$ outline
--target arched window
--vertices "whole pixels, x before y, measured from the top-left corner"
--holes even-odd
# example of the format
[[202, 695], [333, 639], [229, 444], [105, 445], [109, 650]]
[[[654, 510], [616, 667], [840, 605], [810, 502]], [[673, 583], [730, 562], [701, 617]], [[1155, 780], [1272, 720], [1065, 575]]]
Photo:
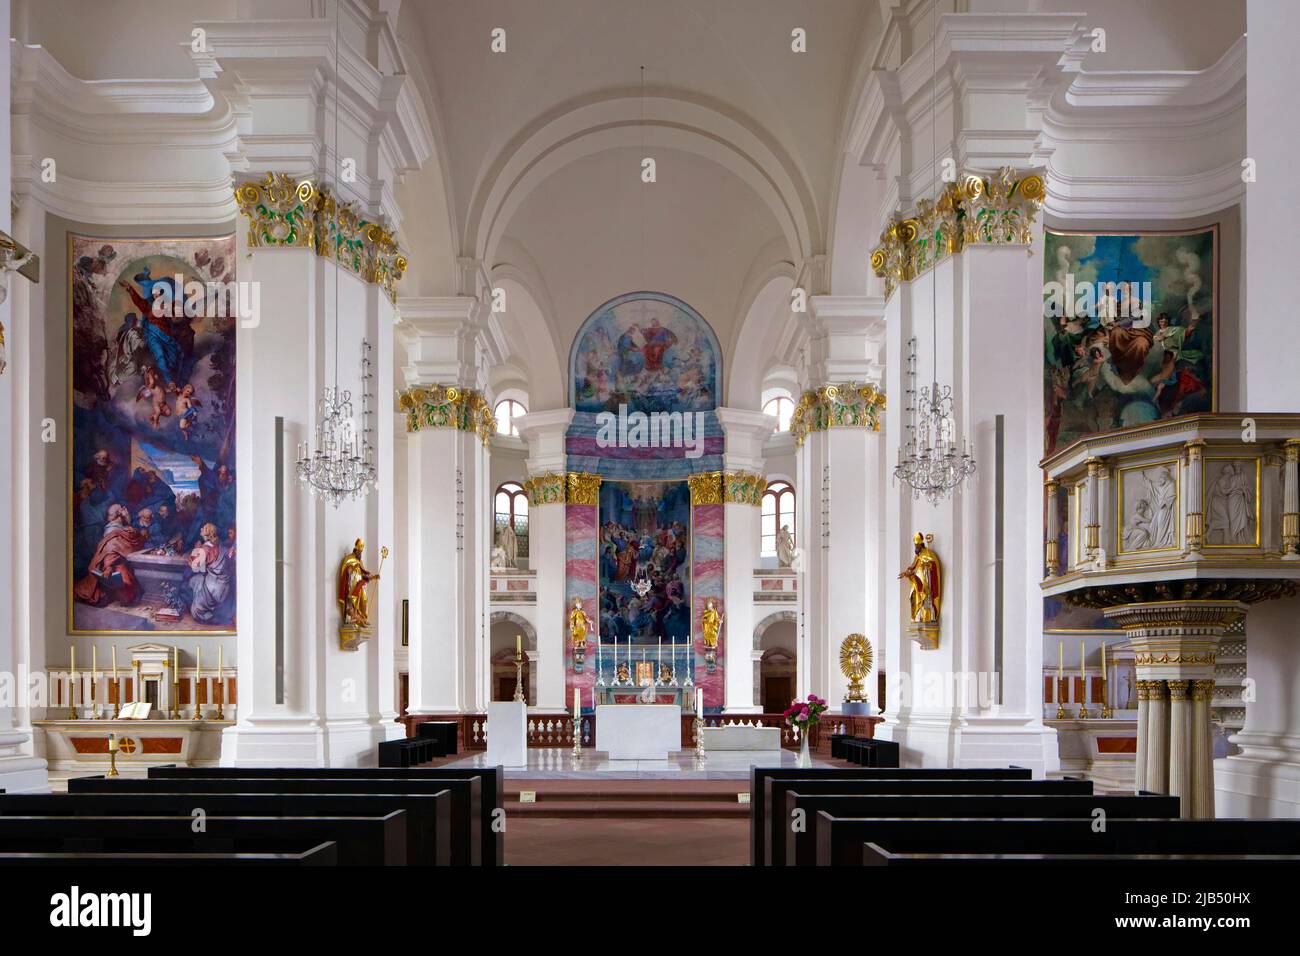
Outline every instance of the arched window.
[[776, 544], [777, 533], [782, 526], [787, 526], [793, 538], [797, 541], [795, 521], [795, 489], [786, 481], [779, 480], [769, 483], [762, 497], [761, 508], [761, 554], [766, 555], [775, 555], [777, 551]]
[[778, 431], [788, 431], [794, 408], [794, 403], [792, 399], [786, 396], [779, 396], [771, 399], [764, 404], [763, 409], [764, 414], [775, 415], [778, 419]]
[[518, 437], [518, 430], [515, 420], [520, 416], [524, 415], [527, 411], [521, 403], [512, 399], [506, 399], [497, 403], [493, 413], [497, 423], [497, 430], [498, 434]]
[[495, 493], [493, 543], [497, 540], [503, 528], [509, 525], [514, 531], [517, 541], [517, 557], [523, 558], [528, 556], [528, 497], [521, 485], [515, 482], [505, 482], [499, 486]]

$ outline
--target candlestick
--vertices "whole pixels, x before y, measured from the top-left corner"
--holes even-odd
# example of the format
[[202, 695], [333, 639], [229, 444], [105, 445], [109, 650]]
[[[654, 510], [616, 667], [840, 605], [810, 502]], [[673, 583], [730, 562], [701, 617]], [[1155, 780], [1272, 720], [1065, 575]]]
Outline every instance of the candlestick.
[[75, 643], [70, 648], [69, 699], [69, 719], [78, 719], [78, 714], [76, 708], [76, 678]]
[[1087, 706], [1089, 696], [1086, 677], [1085, 662], [1085, 642], [1080, 639], [1080, 660], [1081, 696], [1078, 719], [1082, 720], [1090, 717]]
[[1064, 707], [1065, 696], [1063, 692], [1064, 688], [1063, 671], [1063, 641], [1058, 639], [1058, 665], [1056, 677], [1056, 696], [1058, 700], [1058, 707], [1055, 719], [1062, 720], [1067, 718], [1067, 714]]
[[193, 681], [194, 707], [193, 719], [198, 721], [203, 720], [200, 701], [200, 692], [202, 671], [201, 652], [201, 646], [196, 648], [196, 665], [195, 676]]
[[119, 749], [119, 745], [115, 733], [110, 733], [107, 747], [110, 757], [110, 769], [108, 775], [109, 777], [120, 776], [116, 766], [116, 755]]
[[518, 634], [516, 637], [516, 652], [520, 653], [522, 649], [522, 635]]

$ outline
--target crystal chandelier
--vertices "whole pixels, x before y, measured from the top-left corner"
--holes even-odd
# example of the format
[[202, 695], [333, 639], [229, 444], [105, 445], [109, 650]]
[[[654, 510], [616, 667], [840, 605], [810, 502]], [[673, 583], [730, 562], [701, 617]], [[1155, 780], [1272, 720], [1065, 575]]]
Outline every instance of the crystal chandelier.
[[[338, 211], [342, 202], [340, 194], [333, 205], [332, 246], [334, 260], [334, 384], [323, 388], [318, 404], [314, 452], [307, 441], [299, 444], [295, 471], [299, 479], [313, 496], [319, 496], [335, 508], [344, 500], [362, 497], [376, 484], [377, 472], [371, 437], [369, 396], [371, 379], [370, 344], [363, 338], [361, 368], [361, 432], [357, 434], [350, 390], [340, 388], [338, 371], [339, 351], [339, 273], [342, 263], [338, 253], [341, 234], [337, 221]], [[340, 96], [338, 3], [335, 7], [334, 119], [335, 153], [338, 145], [338, 103]]]
[[935, 381], [918, 392], [916, 388], [917, 340], [913, 336], [909, 342], [907, 405], [907, 442], [900, 446], [894, 477], [911, 488], [915, 500], [923, 496], [932, 504], [937, 504], [958, 490], [976, 470], [976, 464], [965, 438], [959, 455], [955, 439], [956, 430], [951, 387], [941, 386]]
[[318, 421], [315, 432], [315, 451], [308, 442], [299, 443], [296, 473], [312, 495], [320, 497], [336, 508], [344, 499], [354, 499], [365, 494], [376, 485], [377, 475], [374, 452], [370, 439], [369, 381], [373, 377], [369, 355], [371, 346], [363, 339], [362, 356], [361, 432], [358, 438], [353, 412], [351, 392], [336, 385], [323, 388], [318, 407]]
[[[930, 386], [918, 392], [916, 388], [917, 356], [917, 340], [914, 335], [909, 341], [907, 405], [907, 442], [900, 449], [893, 477], [911, 488], [914, 500], [924, 496], [931, 505], [937, 504], [959, 491], [969, 477], [975, 473], [976, 463], [964, 438], [960, 456], [956, 444], [956, 426], [951, 386], [939, 386], [935, 372]], [[936, 1], [932, 8], [932, 99], [931, 124], [935, 203], [939, 202], [941, 194], [938, 178], [937, 141], [937, 73], [936, 62], [938, 13]], [[937, 366], [937, 275], [931, 275], [932, 302], [932, 346]], [[936, 257], [934, 269], [939, 265]]]

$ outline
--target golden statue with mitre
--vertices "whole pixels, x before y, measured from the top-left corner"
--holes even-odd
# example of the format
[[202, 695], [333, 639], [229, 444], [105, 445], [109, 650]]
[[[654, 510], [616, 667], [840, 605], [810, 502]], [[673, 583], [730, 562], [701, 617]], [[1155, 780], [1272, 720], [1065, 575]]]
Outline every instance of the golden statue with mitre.
[[940, 621], [942, 597], [942, 573], [939, 558], [929, 546], [933, 541], [933, 535], [927, 535], [917, 532], [914, 538], [914, 558], [910, 565], [898, 575], [899, 579], [907, 579], [911, 588], [910, 602], [911, 636], [924, 647], [936, 647]]
[[711, 651], [717, 648], [720, 628], [725, 617], [717, 611], [714, 599], [709, 599], [701, 618], [701, 623], [703, 634], [703, 642], [705, 647]]
[[[340, 606], [341, 619], [340, 638], [342, 649], [353, 650], [361, 642], [368, 639], [370, 630], [368, 585], [380, 579], [380, 572], [370, 572], [361, 562], [366, 543], [359, 537], [354, 543], [353, 549], [341, 560], [337, 577], [337, 599]], [[388, 555], [388, 549], [382, 546], [380, 568]]]
[[572, 608], [569, 614], [569, 625], [574, 672], [582, 672], [585, 660], [586, 641], [590, 622], [583, 608], [581, 600], [575, 596], [572, 600]]

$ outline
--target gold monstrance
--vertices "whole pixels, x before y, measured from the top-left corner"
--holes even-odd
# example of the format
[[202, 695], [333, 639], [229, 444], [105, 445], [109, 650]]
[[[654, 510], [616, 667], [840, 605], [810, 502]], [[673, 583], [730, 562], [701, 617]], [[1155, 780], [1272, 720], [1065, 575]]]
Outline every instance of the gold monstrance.
[[844, 700], [851, 702], [866, 702], [867, 698], [863, 684], [864, 679], [871, 669], [873, 661], [873, 651], [870, 643], [863, 634], [853, 633], [845, 638], [840, 647], [840, 664], [842, 672], [849, 680], [849, 688]]

